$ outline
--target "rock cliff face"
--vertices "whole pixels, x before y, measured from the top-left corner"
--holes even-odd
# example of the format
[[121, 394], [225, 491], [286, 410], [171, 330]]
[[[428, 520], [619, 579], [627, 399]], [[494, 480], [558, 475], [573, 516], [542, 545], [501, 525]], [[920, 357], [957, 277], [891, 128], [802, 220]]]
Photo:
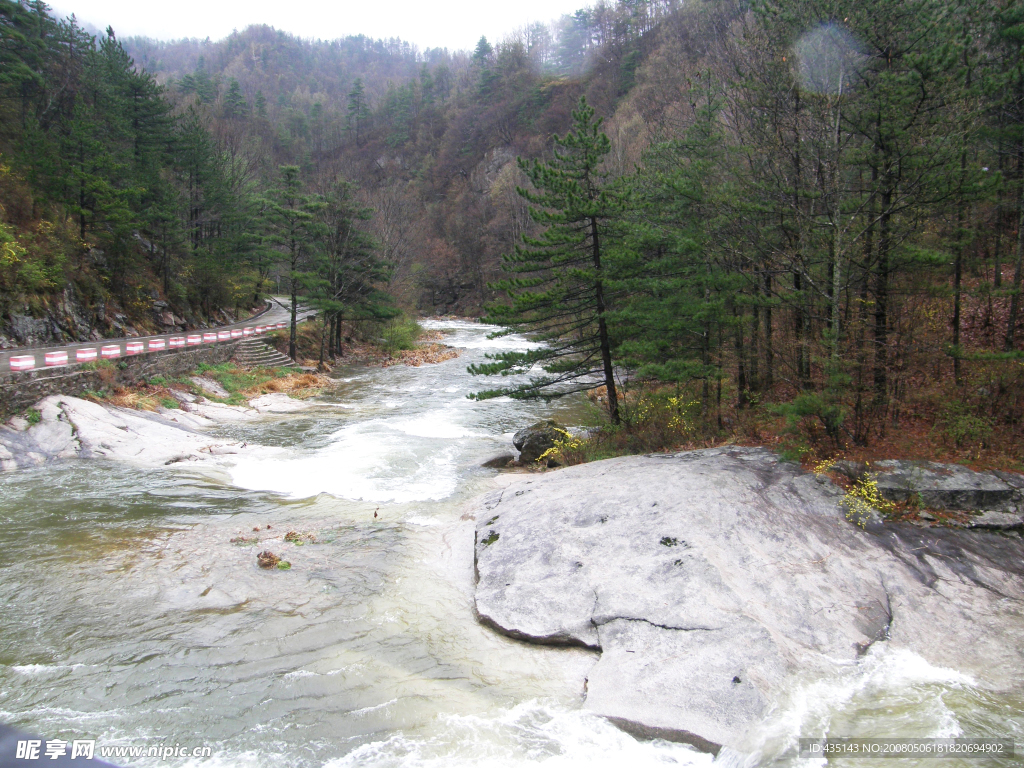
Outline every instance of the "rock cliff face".
[[481, 621], [510, 636], [533, 642], [586, 646], [603, 652], [589, 677], [585, 707], [639, 734], [674, 738], [713, 752], [723, 745], [744, 750], [746, 735], [799, 673], [855, 664], [872, 644], [882, 642], [911, 650], [934, 664], [957, 669], [996, 689], [1024, 688], [1024, 543], [1019, 536], [875, 523], [862, 530], [844, 519], [841, 490], [762, 449], [731, 448], [603, 461], [519, 481], [482, 499], [476, 511], [476, 606]]

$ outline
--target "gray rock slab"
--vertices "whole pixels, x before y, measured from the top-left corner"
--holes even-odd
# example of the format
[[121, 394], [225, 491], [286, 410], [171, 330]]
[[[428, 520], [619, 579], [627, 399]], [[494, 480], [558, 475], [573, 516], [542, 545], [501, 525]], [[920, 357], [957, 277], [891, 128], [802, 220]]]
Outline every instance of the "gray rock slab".
[[[9, 471], [57, 460], [79, 458], [105, 458], [150, 467], [164, 466], [182, 461], [213, 462], [219, 457], [245, 453], [274, 454], [276, 450], [258, 446], [241, 446], [237, 442], [211, 436], [201, 431], [217, 423], [201, 414], [167, 409], [163, 414], [112, 407], [68, 396], [49, 396], [35, 405], [41, 416], [38, 422], [22, 430], [8, 425], [0, 426], [0, 468]], [[235, 416], [238, 409], [227, 406], [218, 406], [226, 415]], [[255, 411], [244, 410], [249, 419], [258, 415]]]
[[762, 449], [723, 448], [669, 455], [618, 458], [516, 480], [476, 502], [476, 610], [481, 621], [507, 635], [536, 643], [580, 645], [601, 650], [601, 657], [589, 677], [585, 708], [638, 733], [676, 739], [713, 751], [721, 744], [742, 751], [752, 730], [797, 678], [855, 664], [873, 643], [883, 642], [918, 653], [931, 663], [960, 670], [993, 689], [1024, 689], [1024, 543], [1018, 536], [870, 523], [865, 531], [844, 520], [841, 490]]
[[852, 477], [869, 475], [876, 481], [880, 494], [888, 500], [900, 502], [910, 500], [918, 500], [923, 507], [931, 509], [970, 511], [1017, 512], [1024, 509], [1024, 477], [1006, 472], [976, 472], [960, 465], [923, 461], [885, 460], [868, 464], [842, 461], [836, 468]]
[[310, 408], [311, 404], [307, 401], [298, 400], [285, 393], [271, 393], [260, 396], [249, 401], [249, 406], [261, 413], [290, 413]]
[[192, 376], [191, 381], [198, 387], [205, 392], [213, 396], [220, 398], [227, 398], [231, 396], [219, 383], [212, 379], [206, 377]]

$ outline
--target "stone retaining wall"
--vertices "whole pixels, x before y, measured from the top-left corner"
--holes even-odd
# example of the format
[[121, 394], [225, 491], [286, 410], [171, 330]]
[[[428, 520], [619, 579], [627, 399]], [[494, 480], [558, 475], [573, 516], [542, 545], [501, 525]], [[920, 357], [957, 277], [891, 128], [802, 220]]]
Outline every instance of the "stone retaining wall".
[[83, 370], [84, 366], [79, 365], [0, 375], [0, 416], [5, 417], [22, 412], [44, 397], [57, 394], [80, 395], [88, 390], [98, 390], [115, 386], [127, 386], [141, 383], [157, 375], [177, 377], [190, 373], [203, 363], [211, 365], [226, 362], [233, 357], [242, 340], [177, 351], [167, 351], [122, 358], [108, 368]]

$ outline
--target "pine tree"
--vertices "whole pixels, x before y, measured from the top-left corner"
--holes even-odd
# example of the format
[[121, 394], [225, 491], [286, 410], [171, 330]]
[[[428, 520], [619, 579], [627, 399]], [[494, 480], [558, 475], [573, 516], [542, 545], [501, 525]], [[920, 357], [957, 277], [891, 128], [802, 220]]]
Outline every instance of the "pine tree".
[[694, 380], [702, 382], [702, 403], [705, 414], [710, 410], [711, 384], [722, 380], [722, 342], [727, 333], [738, 332], [736, 298], [744, 284], [724, 244], [735, 207], [729, 197], [729, 173], [731, 161], [720, 122], [723, 100], [722, 84], [709, 73], [698, 73], [685, 99], [693, 107], [692, 123], [679, 139], [656, 144], [645, 153], [643, 168], [633, 181], [636, 204], [631, 211], [628, 245], [613, 277], [629, 297], [611, 318], [624, 339], [619, 351], [625, 363], [640, 375], [678, 384]]
[[224, 97], [224, 115], [228, 118], [244, 117], [248, 112], [248, 104], [241, 90], [241, 87], [237, 79], [232, 78], [229, 83], [229, 87], [227, 92]]
[[606, 283], [614, 236], [613, 227], [625, 207], [625, 196], [610, 186], [599, 166], [612, 147], [592, 109], [582, 97], [573, 113], [573, 127], [565, 137], [555, 137], [554, 157], [548, 162], [519, 160], [519, 166], [534, 186], [534, 191], [517, 190], [531, 205], [531, 217], [547, 229], [537, 237], [524, 237], [524, 244], [504, 259], [503, 268], [511, 276], [491, 286], [508, 294], [510, 303], [490, 305], [485, 321], [507, 327], [501, 334], [531, 332], [541, 346], [524, 352], [506, 352], [488, 356], [493, 362], [469, 367], [472, 374], [501, 375], [524, 373], [538, 363], [546, 373], [524, 384], [476, 393], [478, 399], [507, 395], [516, 398], [549, 398], [605, 386], [610, 420], [617, 425], [620, 419], [608, 320], [609, 298]]
[[365, 89], [361, 78], [357, 78], [347, 98], [347, 117], [346, 130], [352, 132], [355, 143], [360, 146], [365, 136], [365, 127], [371, 117], [365, 93]]
[[485, 36], [481, 36], [474, 51], [472, 59], [477, 64], [481, 66], [486, 66], [490, 61], [493, 54], [493, 48]]
[[377, 241], [359, 225], [372, 218], [373, 210], [360, 205], [356, 198], [354, 185], [343, 180], [335, 182], [317, 213], [317, 219], [321, 226], [322, 247], [317, 251], [305, 284], [310, 303], [319, 309], [322, 324], [321, 363], [326, 353], [332, 356], [343, 354], [341, 343], [342, 321], [351, 320], [390, 318], [398, 314], [392, 299], [382, 288], [390, 278], [393, 268], [381, 258]]
[[315, 216], [323, 209], [323, 203], [317, 195], [304, 194], [298, 166], [281, 166], [280, 171], [280, 187], [267, 192], [264, 216], [269, 240], [281, 249], [284, 263], [288, 269], [290, 292], [290, 319], [289, 356], [295, 359], [296, 353], [298, 290], [306, 276], [303, 269], [318, 247], [323, 228]]

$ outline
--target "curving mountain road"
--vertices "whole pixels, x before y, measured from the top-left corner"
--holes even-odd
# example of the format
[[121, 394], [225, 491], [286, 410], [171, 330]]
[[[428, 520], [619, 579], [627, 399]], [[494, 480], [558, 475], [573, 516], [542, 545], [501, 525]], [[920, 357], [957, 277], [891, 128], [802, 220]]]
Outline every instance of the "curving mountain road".
[[[154, 352], [176, 351], [202, 345], [220, 343], [262, 334], [275, 329], [287, 327], [290, 317], [290, 308], [279, 297], [270, 297], [267, 301], [268, 307], [259, 314], [238, 323], [200, 330], [131, 338], [107, 339], [97, 342], [78, 342], [65, 345], [16, 349], [0, 351], [0, 376], [45, 368], [56, 368], [108, 359], [116, 359]], [[300, 322], [315, 315], [315, 310], [299, 306], [296, 320]]]

